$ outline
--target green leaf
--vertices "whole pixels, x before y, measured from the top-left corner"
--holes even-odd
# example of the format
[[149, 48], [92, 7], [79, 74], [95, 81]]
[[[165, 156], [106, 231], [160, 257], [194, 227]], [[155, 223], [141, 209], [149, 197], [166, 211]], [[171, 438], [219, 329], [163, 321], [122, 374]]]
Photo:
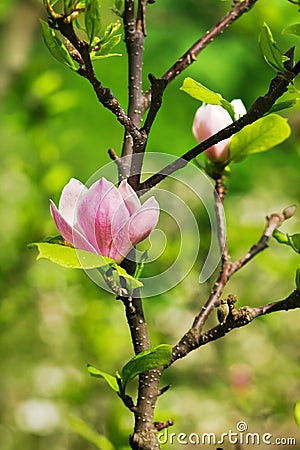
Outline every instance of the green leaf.
[[238, 162], [242, 160], [250, 154], [264, 152], [276, 146], [288, 138], [292, 132], [286, 119], [276, 114], [271, 114], [261, 118], [251, 124], [246, 126], [232, 137], [229, 148], [230, 161]]
[[279, 243], [287, 245], [291, 247], [296, 253], [300, 253], [300, 233], [297, 233], [292, 235], [286, 234], [277, 229], [273, 231], [273, 236]]
[[116, 377], [109, 374], [105, 372], [99, 370], [92, 366], [93, 365], [88, 364], [87, 367], [88, 371], [92, 377], [101, 378], [105, 380], [110, 388], [116, 392], [119, 393], [119, 388], [118, 384], [117, 379]]
[[144, 266], [144, 265], [148, 258], [148, 251], [145, 251], [141, 256], [140, 260], [137, 263], [135, 272], [134, 277], [135, 278], [139, 278], [141, 276]]
[[100, 450], [115, 450], [115, 448], [111, 442], [105, 436], [100, 434], [86, 423], [80, 419], [76, 417], [69, 417], [69, 425], [71, 429], [84, 438], [89, 442], [94, 445]]
[[61, 266], [69, 268], [90, 269], [99, 267], [109, 269], [110, 264], [115, 264], [113, 260], [109, 258], [90, 252], [83, 250], [79, 250], [65, 245], [53, 244], [46, 242], [39, 242], [37, 243], [29, 244], [30, 247], [37, 246], [39, 253], [37, 260], [44, 258], [49, 260]]
[[200, 83], [189, 77], [184, 79], [182, 86], [179, 89], [185, 92], [192, 97], [205, 103], [213, 105], [221, 105], [222, 95], [214, 92], [204, 86]]
[[180, 89], [185, 92], [192, 97], [203, 102], [204, 103], [214, 105], [219, 105], [223, 107], [230, 115], [233, 121], [235, 117], [234, 109], [230, 102], [223, 98], [221, 94], [212, 91], [200, 83], [189, 77], [186, 77]]
[[65, 46], [57, 37], [55, 33], [51, 28], [48, 23], [41, 19], [40, 21], [42, 28], [43, 37], [46, 45], [48, 49], [54, 58], [63, 64], [69, 67], [76, 72], [77, 67], [73, 59], [72, 59]]
[[172, 353], [172, 346], [167, 344], [162, 344], [151, 349], [143, 351], [132, 358], [123, 368], [121, 373], [123, 392], [125, 391], [126, 385], [138, 375], [144, 372], [158, 367], [167, 364], [170, 360]]
[[[297, 289], [300, 293], [300, 265], [296, 270], [296, 275], [295, 280]], [[299, 412], [300, 414], [300, 411]], [[300, 419], [300, 416], [299, 417]]]
[[295, 99], [290, 99], [288, 100], [275, 103], [271, 108], [269, 112], [269, 114], [275, 112], [293, 107], [294, 106], [299, 102], [300, 98], [293, 98]]
[[114, 275], [115, 281], [117, 282], [118, 286], [121, 286], [120, 277], [120, 276], [125, 278], [127, 289], [128, 287], [129, 292], [131, 292], [135, 289], [143, 286], [143, 283], [136, 278], [133, 277], [127, 273], [125, 269], [113, 262], [112, 267], [116, 269]]
[[284, 233], [277, 229], [275, 229], [273, 233], [273, 236], [277, 241], [278, 242], [282, 244], [290, 245], [289, 242], [288, 238], [286, 233]]
[[116, 14], [120, 16], [122, 16], [123, 12], [124, 12], [124, 8], [125, 0], [115, 0], [113, 8], [113, 12]]
[[114, 47], [120, 42], [122, 35], [120, 34], [113, 36], [107, 41], [103, 44], [101, 45], [100, 50], [95, 53], [95, 57], [99, 56], [103, 56], [103, 55], [107, 56]]
[[288, 240], [290, 245], [296, 253], [300, 253], [300, 235], [298, 232], [297, 234], [289, 235], [287, 235]]
[[87, 36], [88, 36], [90, 45], [91, 45], [95, 37], [97, 36], [101, 29], [101, 15], [100, 11], [101, 7], [100, 2], [99, 0], [86, 0], [85, 13], [85, 24]]
[[109, 40], [113, 34], [117, 32], [121, 26], [121, 22], [119, 20], [115, 22], [108, 25], [105, 30], [103, 35], [99, 40], [99, 42], [103, 44]]
[[108, 53], [110, 54], [103, 55], [93, 56], [91, 53], [91, 60], [94, 61], [108, 58], [116, 56], [122, 56], [122, 54], [116, 53]]
[[297, 424], [300, 429], [300, 401], [298, 401], [295, 406], [294, 411], [294, 416]]
[[37, 260], [44, 258], [49, 260], [54, 263], [67, 268], [84, 269], [91, 269], [98, 268], [104, 277], [107, 279], [107, 271], [112, 270], [112, 277], [119, 288], [125, 287], [121, 284], [120, 276], [125, 279], [127, 289], [130, 293], [135, 289], [143, 286], [142, 282], [128, 274], [125, 269], [115, 263], [114, 259], [83, 250], [74, 248], [63, 244], [63, 240], [60, 236], [53, 238], [47, 238], [48, 242], [41, 242], [33, 243], [28, 245], [28, 248], [37, 247], [39, 252]]
[[283, 64], [283, 56], [281, 52], [277, 46], [270, 29], [265, 22], [260, 33], [259, 40], [260, 48], [264, 57], [266, 61], [272, 68], [278, 72], [286, 72]]
[[298, 36], [300, 36], [300, 23], [296, 23], [298, 24], [293, 24], [288, 26], [282, 30], [282, 34], [292, 34]]
[[66, 14], [70, 14], [72, 12], [72, 8], [74, 3], [74, 0], [64, 0], [64, 9], [66, 13]]

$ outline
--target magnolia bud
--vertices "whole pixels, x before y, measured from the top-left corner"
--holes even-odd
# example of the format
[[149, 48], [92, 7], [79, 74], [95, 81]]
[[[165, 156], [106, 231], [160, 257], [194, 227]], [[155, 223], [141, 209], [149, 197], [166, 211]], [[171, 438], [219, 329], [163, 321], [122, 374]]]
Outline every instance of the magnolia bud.
[[[204, 104], [196, 111], [192, 129], [194, 135], [198, 142], [202, 142], [232, 123], [232, 120], [229, 114], [224, 108], [219, 105], [210, 105]], [[231, 138], [228, 138], [210, 147], [204, 152], [209, 159], [213, 162], [227, 163], [228, 159], [228, 150]], [[247, 112], [241, 100], [233, 100], [231, 104], [234, 108], [236, 120]]]

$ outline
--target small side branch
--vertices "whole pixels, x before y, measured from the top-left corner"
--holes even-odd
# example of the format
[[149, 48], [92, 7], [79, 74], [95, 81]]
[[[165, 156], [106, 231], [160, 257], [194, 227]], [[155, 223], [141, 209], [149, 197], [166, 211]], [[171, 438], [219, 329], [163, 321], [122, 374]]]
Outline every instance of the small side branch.
[[123, 125], [127, 132], [136, 139], [140, 138], [141, 136], [139, 129], [125, 112], [110, 89], [103, 87], [101, 83], [96, 77], [90, 57], [89, 50], [89, 46], [87, 42], [78, 38], [75, 32], [71, 21], [66, 21], [64, 17], [59, 17], [54, 20], [52, 16], [50, 20], [52, 26], [56, 27], [61, 33], [74, 47], [80, 55], [81, 65], [77, 72], [80, 75], [88, 80], [92, 86], [100, 103], [112, 112], [121, 125]]
[[[232, 275], [236, 272], [254, 257], [266, 248], [274, 230], [280, 226], [283, 222], [292, 216], [295, 211], [295, 207], [290, 207], [285, 209], [282, 213], [275, 213], [268, 217], [265, 229], [261, 237], [256, 245], [252, 246], [250, 250], [241, 258], [235, 262], [231, 262], [227, 259], [223, 259], [220, 275], [214, 285], [211, 293], [208, 299], [198, 315], [195, 318], [191, 329], [185, 334], [174, 348], [171, 363], [176, 360], [185, 356], [191, 351], [203, 344], [207, 333], [201, 334], [205, 322], [216, 306], [220, 304], [220, 299], [225, 287]], [[210, 330], [211, 336], [210, 341], [222, 336], [218, 333], [224, 333], [224, 335], [232, 328], [244, 325], [250, 322], [254, 317], [254, 310], [257, 315], [261, 315], [268, 310], [246, 307], [241, 309], [239, 316], [235, 313], [233, 308], [230, 309], [231, 313], [225, 323]], [[251, 315], [248, 314], [251, 308]], [[299, 301], [299, 292], [297, 298]], [[228, 328], [223, 326], [225, 325], [230, 327]]]
[[[185, 153], [179, 158], [156, 173], [143, 182], [140, 186], [140, 190], [146, 192], [170, 175], [176, 171], [185, 167], [188, 163], [190, 161], [210, 147], [225, 139], [229, 138], [246, 126], [254, 122], [268, 112], [274, 104], [278, 98], [280, 98], [287, 89], [289, 85], [300, 72], [300, 61], [298, 61], [296, 65], [283, 76], [282, 74], [277, 74], [277, 76], [272, 79], [267, 93], [263, 96], [258, 98], [252, 105], [247, 113], [239, 119], [220, 131], [194, 147]], [[285, 54], [293, 58], [293, 48]], [[289, 63], [288, 60], [285, 64]]]
[[[161, 78], [166, 80], [168, 84], [179, 75], [190, 65], [197, 60], [197, 57], [200, 52], [207, 47], [210, 42], [219, 35], [235, 21], [252, 7], [257, 0], [245, 0], [241, 2], [235, 2], [231, 10], [215, 25], [203, 36], [190, 47], [165, 73]], [[145, 110], [149, 107], [151, 99], [151, 89], [144, 94], [144, 106]]]
[[282, 300], [269, 303], [259, 307], [251, 307], [245, 306], [234, 312], [234, 314], [230, 314], [224, 324], [212, 328], [200, 335], [196, 335], [191, 331], [186, 335], [185, 339], [180, 341], [173, 349], [172, 358], [168, 365], [169, 366], [179, 359], [184, 357], [190, 352], [200, 347], [223, 337], [234, 329], [245, 326], [252, 322], [257, 317], [280, 311], [287, 311], [300, 308], [300, 292], [295, 289], [289, 296]]
[[255, 256], [266, 248], [267, 248], [269, 240], [272, 236], [275, 229], [280, 227], [284, 221], [290, 218], [294, 213], [296, 209], [295, 205], [287, 208], [281, 213], [275, 213], [268, 217], [267, 218], [267, 224], [263, 234], [257, 244], [251, 247], [251, 249], [245, 255], [235, 262], [231, 264], [231, 267], [229, 271], [229, 276], [231, 276], [251, 260]]
[[[147, 1], [140, 0], [138, 6], [137, 19], [135, 19], [134, 0], [125, 0], [125, 8], [123, 17], [125, 33], [125, 40], [128, 57], [128, 115], [135, 126], [140, 127], [143, 114], [142, 72], [144, 50], [145, 28], [145, 18]], [[122, 152], [122, 156], [129, 156], [133, 154], [142, 152], [146, 144], [146, 140], [144, 134], [140, 134], [137, 138], [126, 130], [125, 132]], [[126, 171], [120, 171], [120, 178], [129, 178], [130, 174], [134, 176], [129, 179], [130, 184], [136, 191], [139, 183], [139, 177], [136, 176], [137, 170], [134, 165], [137, 160], [133, 159], [131, 164], [127, 164]]]

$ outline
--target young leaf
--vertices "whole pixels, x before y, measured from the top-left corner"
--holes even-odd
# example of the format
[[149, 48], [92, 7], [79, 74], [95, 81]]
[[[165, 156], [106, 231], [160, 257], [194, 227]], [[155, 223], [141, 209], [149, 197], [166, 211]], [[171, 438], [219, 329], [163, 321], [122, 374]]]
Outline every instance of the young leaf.
[[38, 248], [39, 254], [37, 258], [38, 260], [44, 258], [64, 267], [71, 268], [87, 269], [98, 268], [109, 269], [110, 265], [108, 264], [114, 264], [114, 261], [110, 258], [105, 257], [94, 253], [83, 250], [79, 250], [65, 245], [53, 244], [46, 242], [39, 242], [37, 243], [29, 244], [30, 247], [36, 246]]
[[113, 262], [112, 267], [117, 270], [113, 271], [118, 273], [114, 274], [115, 276], [115, 280], [120, 287], [121, 287], [120, 276], [124, 277], [126, 282], [126, 285], [129, 291], [130, 292], [131, 292], [135, 289], [143, 286], [143, 283], [136, 278], [133, 277], [127, 273], [125, 269]]
[[[295, 279], [296, 285], [297, 290], [300, 292], [300, 266], [299, 266], [296, 271], [296, 275]], [[299, 418], [300, 420], [300, 415]], [[299, 412], [300, 414], [300, 411]]]
[[269, 114], [275, 112], [293, 107], [294, 106], [298, 103], [300, 99], [298, 98], [293, 98], [295, 99], [290, 99], [288, 100], [275, 103], [271, 108], [269, 112]]
[[298, 401], [295, 406], [294, 411], [294, 416], [297, 424], [300, 429], [300, 401]]
[[291, 247], [296, 253], [300, 253], [300, 233], [297, 233], [292, 235], [286, 234], [277, 229], [273, 231], [273, 236], [279, 243], [287, 245]]
[[266, 61], [272, 68], [278, 72], [284, 73], [285, 69], [283, 63], [283, 56], [281, 52], [277, 46], [270, 29], [266, 23], [264, 23], [259, 38], [259, 42], [261, 51]]
[[298, 24], [293, 24], [288, 26], [282, 30], [282, 34], [292, 34], [298, 36], [300, 36], [300, 23], [296, 23]]
[[134, 378], [141, 373], [158, 367], [164, 365], [168, 363], [171, 357], [172, 353], [172, 345], [162, 344], [151, 349], [143, 351], [132, 358], [123, 368], [121, 373], [123, 393], [125, 392], [126, 385]]
[[214, 92], [204, 86], [200, 83], [189, 77], [184, 79], [182, 86], [179, 89], [185, 92], [192, 97], [205, 103], [213, 105], [221, 105], [222, 95]]
[[115, 0], [113, 8], [113, 12], [118, 15], [121, 17], [124, 11], [124, 6], [125, 0]]
[[41, 19], [40, 20], [44, 41], [48, 49], [54, 58], [63, 64], [69, 67], [76, 72], [77, 67], [73, 59], [72, 59], [65, 46], [57, 37], [54, 31], [50, 27], [48, 23]]
[[95, 57], [100, 56], [107, 56], [114, 47], [120, 42], [122, 35], [120, 34], [113, 36], [107, 41], [103, 44], [101, 45], [100, 50], [95, 53]]
[[92, 366], [93, 365], [88, 364], [87, 366], [88, 372], [89, 372], [91, 376], [93, 376], [97, 378], [101, 378], [105, 380], [111, 389], [118, 393], [119, 393], [119, 388], [118, 384], [117, 379], [116, 377], [109, 374], [105, 372], [99, 370]]
[[121, 22], [119, 20], [115, 22], [108, 25], [105, 30], [103, 35], [99, 40], [99, 42], [103, 44], [109, 40], [114, 33], [118, 31], [121, 26]]
[[95, 55], [91, 54], [91, 60], [94, 61], [108, 58], [116, 56], [122, 56], [122, 54], [116, 53], [109, 53], [104, 55], [100, 55], [94, 56]]
[[100, 434], [86, 423], [78, 418], [73, 416], [69, 418], [69, 425], [73, 431], [74, 431], [87, 440], [87, 441], [96, 446], [97, 449], [102, 450], [115, 450], [115, 448], [111, 442], [105, 436]]
[[293, 249], [296, 253], [300, 253], [300, 235], [298, 232], [297, 234], [289, 235], [287, 235], [289, 243], [289, 244]]
[[276, 114], [271, 114], [261, 118], [251, 124], [246, 126], [232, 137], [229, 149], [230, 160], [234, 162], [239, 162], [250, 154], [264, 152], [274, 147], [284, 141], [290, 136], [291, 130], [286, 119]]
[[101, 5], [99, 0], [86, 0], [85, 13], [85, 22], [86, 32], [88, 36], [90, 45], [91, 45], [94, 39], [98, 34], [100, 32], [101, 26], [101, 16], [100, 9]]
[[290, 245], [289, 242], [289, 240], [286, 233], [284, 233], [277, 229], [275, 229], [273, 233], [273, 236], [277, 241], [278, 242], [282, 244]]
[[204, 103], [214, 105], [219, 105], [223, 107], [230, 115], [233, 121], [235, 117], [234, 109], [230, 102], [223, 98], [221, 94], [212, 91], [200, 83], [189, 77], [186, 77], [180, 89], [185, 92], [192, 97], [203, 102]]

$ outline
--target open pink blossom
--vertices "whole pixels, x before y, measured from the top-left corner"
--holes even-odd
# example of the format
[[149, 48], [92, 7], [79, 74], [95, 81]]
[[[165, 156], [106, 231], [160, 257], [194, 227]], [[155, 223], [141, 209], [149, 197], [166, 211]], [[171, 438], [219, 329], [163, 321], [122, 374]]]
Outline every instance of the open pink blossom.
[[[193, 123], [192, 132], [199, 143], [205, 140], [219, 131], [232, 123], [232, 120], [229, 114], [224, 108], [219, 105], [215, 105], [203, 104], [196, 112]], [[207, 149], [204, 153], [212, 162], [219, 162], [224, 163], [228, 161], [228, 151], [231, 138], [223, 140]], [[241, 100], [233, 100], [231, 103], [234, 109], [236, 118], [238, 118], [246, 114], [246, 110]]]
[[117, 188], [103, 177], [94, 183], [90, 188], [86, 188], [80, 181], [72, 178], [62, 191], [58, 209], [51, 199], [50, 202], [50, 210], [56, 226], [63, 238], [68, 242], [73, 244], [75, 248], [86, 250], [109, 257], [120, 263], [134, 246], [148, 237], [155, 227], [159, 216], [159, 206], [154, 197], [149, 198], [142, 206], [137, 195], [125, 179]]

